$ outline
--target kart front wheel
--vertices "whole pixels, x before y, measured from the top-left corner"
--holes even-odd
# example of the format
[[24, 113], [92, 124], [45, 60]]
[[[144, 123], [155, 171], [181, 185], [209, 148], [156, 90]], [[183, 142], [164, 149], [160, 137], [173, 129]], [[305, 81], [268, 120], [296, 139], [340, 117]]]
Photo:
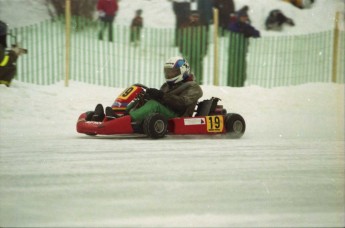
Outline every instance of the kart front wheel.
[[165, 136], [167, 132], [168, 121], [166, 117], [160, 114], [156, 113], [152, 113], [145, 118], [143, 122], [143, 130], [146, 135], [151, 138], [156, 139], [161, 138]]
[[245, 132], [246, 126], [245, 122], [242, 116], [238, 114], [232, 113], [230, 113], [226, 115], [225, 120], [225, 124], [227, 132], [230, 134], [231, 138], [241, 138]]

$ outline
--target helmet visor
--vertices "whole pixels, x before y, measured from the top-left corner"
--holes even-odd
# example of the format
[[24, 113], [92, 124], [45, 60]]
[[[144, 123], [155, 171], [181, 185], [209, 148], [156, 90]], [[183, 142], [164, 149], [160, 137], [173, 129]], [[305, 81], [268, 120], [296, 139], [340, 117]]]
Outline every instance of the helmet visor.
[[166, 80], [171, 79], [181, 74], [181, 72], [180, 68], [164, 68], [164, 73]]

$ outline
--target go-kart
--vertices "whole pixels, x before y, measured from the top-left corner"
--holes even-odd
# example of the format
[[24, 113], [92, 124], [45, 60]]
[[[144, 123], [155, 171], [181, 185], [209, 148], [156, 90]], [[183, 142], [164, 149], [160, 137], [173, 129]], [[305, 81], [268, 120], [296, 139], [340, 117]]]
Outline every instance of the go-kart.
[[217, 104], [221, 99], [213, 97], [210, 99], [198, 102], [192, 117], [179, 117], [168, 119], [164, 116], [158, 113], [149, 114], [143, 121], [137, 122], [133, 122], [128, 112], [132, 109], [140, 108], [149, 99], [145, 96], [146, 86], [139, 84], [134, 84], [123, 91], [115, 100], [111, 107], [117, 115], [116, 119], [105, 117], [101, 122], [97, 121], [88, 120], [87, 116], [93, 111], [84, 112], [79, 116], [76, 127], [77, 132], [89, 135], [105, 135], [128, 134], [143, 134], [154, 139], [161, 138], [168, 134], [177, 135], [205, 135], [226, 134], [232, 138], [240, 138], [244, 134], [246, 127], [245, 121], [241, 115], [234, 113], [227, 113], [223, 106]]

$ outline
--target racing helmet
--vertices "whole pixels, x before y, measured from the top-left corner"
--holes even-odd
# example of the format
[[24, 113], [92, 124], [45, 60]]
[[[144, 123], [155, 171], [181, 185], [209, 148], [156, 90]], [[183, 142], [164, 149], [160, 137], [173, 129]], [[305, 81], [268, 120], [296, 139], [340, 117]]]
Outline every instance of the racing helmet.
[[188, 78], [189, 76], [190, 67], [189, 64], [183, 57], [177, 56], [178, 57], [173, 57], [167, 60], [164, 65], [164, 73], [166, 81], [169, 84], [175, 84], [184, 80]]

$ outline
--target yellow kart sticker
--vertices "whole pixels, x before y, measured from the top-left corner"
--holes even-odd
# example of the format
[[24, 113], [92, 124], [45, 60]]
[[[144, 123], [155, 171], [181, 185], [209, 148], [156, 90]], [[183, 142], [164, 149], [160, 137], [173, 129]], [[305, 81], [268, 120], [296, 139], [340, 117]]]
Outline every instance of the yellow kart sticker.
[[207, 125], [207, 131], [210, 132], [222, 132], [224, 127], [224, 125], [223, 116], [219, 115], [221, 116], [207, 116], [205, 117]]
[[123, 93], [118, 97], [125, 100], [126, 99], [139, 87], [136, 86], [132, 86], [128, 88], [124, 91], [123, 92]]

